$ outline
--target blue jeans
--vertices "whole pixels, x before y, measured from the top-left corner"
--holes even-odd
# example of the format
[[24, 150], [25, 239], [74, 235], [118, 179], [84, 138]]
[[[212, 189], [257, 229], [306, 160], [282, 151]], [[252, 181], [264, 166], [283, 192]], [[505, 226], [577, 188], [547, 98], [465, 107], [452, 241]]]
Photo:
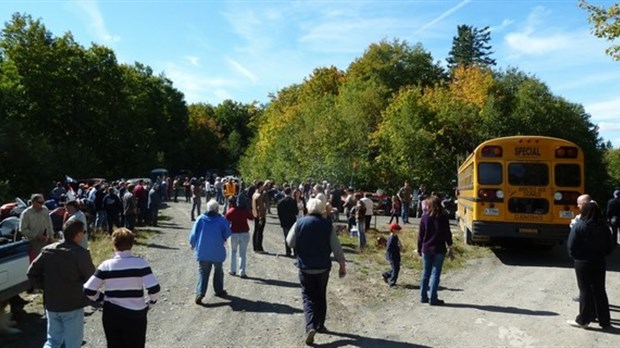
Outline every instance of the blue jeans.
[[366, 245], [365, 228], [365, 220], [361, 220], [356, 223], [356, 225], [358, 232], [358, 237], [359, 247], [363, 249]]
[[82, 344], [84, 329], [84, 312], [83, 308], [78, 308], [80, 309], [64, 312], [53, 312], [46, 309], [47, 323], [47, 339], [43, 347], [46, 348], [55, 348], [59, 347], [64, 343], [65, 348], [79, 348]]
[[429, 300], [428, 293], [430, 282], [430, 302], [432, 303], [438, 300], [438, 296], [437, 293], [440, 281], [440, 277], [443, 263], [445, 258], [445, 253], [431, 254], [422, 253], [423, 269], [420, 288], [421, 292], [421, 300], [425, 302]]
[[98, 210], [100, 211], [96, 211], [95, 228], [95, 230], [99, 229], [103, 229], [104, 224], [107, 228], [107, 211], [105, 210]]
[[213, 287], [216, 294], [218, 294], [224, 291], [223, 286], [223, 262], [219, 262], [205, 261], [199, 260], [199, 266], [198, 279], [196, 289], [196, 296], [205, 296], [212, 267], [214, 266]]
[[249, 232], [244, 232], [240, 233], [232, 233], [230, 240], [231, 253], [230, 264], [230, 272], [236, 273], [237, 267], [237, 250], [239, 250], [239, 275], [242, 276], [246, 275], [246, 261], [247, 247], [249, 243], [250, 237]]
[[401, 205], [401, 216], [403, 223], [408, 223], [409, 219], [409, 217], [410, 203], [406, 202], [402, 202]]

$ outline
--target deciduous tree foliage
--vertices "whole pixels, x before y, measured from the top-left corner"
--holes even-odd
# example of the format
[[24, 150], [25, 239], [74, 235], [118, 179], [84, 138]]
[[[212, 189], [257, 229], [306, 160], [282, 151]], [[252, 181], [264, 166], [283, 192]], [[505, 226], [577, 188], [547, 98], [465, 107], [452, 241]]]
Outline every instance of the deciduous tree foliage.
[[[140, 63], [131, 65], [118, 63], [114, 52], [109, 48], [94, 44], [89, 49], [76, 44], [70, 32], [56, 38], [39, 20], [17, 13], [6, 24], [0, 35], [0, 150], [0, 161], [3, 169], [0, 173], [0, 193], [26, 195], [34, 191], [47, 193], [52, 183], [67, 174], [75, 178], [104, 177], [111, 180], [123, 177], [147, 176], [154, 167], [166, 167], [173, 173], [180, 169], [189, 169], [199, 174], [207, 169], [233, 167], [253, 136], [254, 129], [251, 120], [259, 116], [263, 109], [255, 104], [245, 105], [229, 101], [202, 114], [206, 119], [201, 121], [197, 115], [190, 121], [188, 110], [184, 97], [163, 74], [155, 75], [151, 68]], [[0, 200], [7, 200], [13, 197], [2, 196]]]
[[[593, 32], [596, 37], [603, 38], [612, 42], [620, 38], [620, 6], [618, 3], [612, 4], [607, 8], [591, 4], [584, 0], [579, 0], [579, 6], [589, 12], [588, 20], [594, 27]], [[615, 44], [606, 49], [606, 53], [615, 60], [620, 60], [620, 45]]]
[[596, 197], [607, 197], [611, 184], [617, 184], [617, 178], [609, 179], [605, 163], [613, 166], [615, 155], [598, 137], [598, 130], [582, 106], [553, 95], [544, 83], [516, 69], [498, 72], [482, 64], [460, 64], [447, 73], [420, 44], [413, 45], [397, 40], [374, 43], [344, 71], [334, 67], [317, 68], [303, 82], [285, 87], [273, 94], [268, 105], [244, 104], [228, 100], [216, 106], [205, 103], [186, 105], [183, 96], [163, 74], [155, 75], [151, 68], [142, 64], [119, 64], [112, 49], [97, 45], [85, 48], [76, 43], [70, 33], [55, 38], [41, 22], [17, 13], [3, 30], [0, 39], [0, 157], [4, 170], [0, 172], [0, 194], [46, 191], [54, 180], [63, 176], [115, 178], [146, 175], [152, 168], [163, 166], [170, 170], [189, 169], [198, 174], [209, 169], [238, 168], [246, 179], [273, 179], [277, 181], [327, 180], [364, 189], [396, 189], [406, 179], [436, 191], [449, 191], [459, 160], [486, 139], [516, 134], [549, 135], [574, 141], [584, 150], [586, 161], [586, 189]]

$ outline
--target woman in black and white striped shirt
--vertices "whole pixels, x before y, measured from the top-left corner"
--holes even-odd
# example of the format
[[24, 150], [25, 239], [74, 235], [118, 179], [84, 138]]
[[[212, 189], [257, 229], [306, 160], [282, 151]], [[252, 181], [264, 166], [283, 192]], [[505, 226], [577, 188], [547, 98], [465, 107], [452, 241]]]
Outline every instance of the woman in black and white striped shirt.
[[[147, 312], [156, 302], [159, 295], [160, 287], [147, 261], [142, 258], [132, 255], [131, 249], [134, 242], [134, 234], [126, 228], [119, 228], [112, 234], [115, 256], [103, 262], [98, 268], [95, 273], [84, 285], [85, 294], [94, 301], [103, 301], [103, 314], [102, 319], [108, 347], [144, 347], [147, 323]], [[145, 289], [149, 299], [145, 298]], [[101, 288], [105, 288], [105, 292], [101, 292]]]

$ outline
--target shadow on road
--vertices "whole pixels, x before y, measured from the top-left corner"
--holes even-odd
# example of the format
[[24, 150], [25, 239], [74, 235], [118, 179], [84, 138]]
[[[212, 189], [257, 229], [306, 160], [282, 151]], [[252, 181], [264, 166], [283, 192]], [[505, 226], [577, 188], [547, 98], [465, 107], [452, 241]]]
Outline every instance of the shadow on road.
[[[568, 253], [565, 245], [557, 246], [548, 252], [534, 246], [523, 245], [510, 248], [493, 248], [492, 251], [503, 264], [514, 266], [554, 267], [569, 268], [573, 268], [573, 259], [568, 256]], [[607, 257], [607, 271], [620, 272], [620, 248], [616, 248], [611, 255]]]
[[179, 250], [179, 248], [162, 245], [153, 243], [144, 243], [136, 242], [135, 244], [150, 248], [160, 249], [167, 250]]
[[415, 348], [430, 347], [426, 346], [404, 342], [393, 341], [386, 339], [367, 337], [352, 334], [329, 331], [325, 334], [342, 337], [344, 338], [342, 339], [324, 344], [315, 344], [314, 347], [340, 347], [350, 345], [348, 346], [361, 347], [382, 347], [405, 348]]
[[292, 307], [288, 305], [277, 303], [272, 303], [264, 301], [256, 301], [242, 298], [230, 295], [227, 295], [221, 298], [230, 302], [203, 303], [201, 306], [209, 308], [219, 307], [229, 305], [233, 311], [246, 312], [269, 313], [287, 314], [304, 313], [301, 309]]
[[248, 276], [247, 279], [250, 280], [254, 280], [254, 281], [268, 285], [270, 285], [282, 287], [295, 288], [299, 288], [301, 284], [281, 280], [273, 279], [265, 279], [256, 277], [252, 277]]
[[167, 229], [178, 230], [184, 230], [189, 231], [190, 229], [186, 227], [183, 227], [173, 223], [165, 223], [159, 222], [158, 225], [158, 227]]
[[[438, 288], [438, 291], [448, 291], [459, 292], [464, 291], [463, 289], [459, 288], [451, 288], [445, 287], [440, 285]], [[418, 290], [420, 289], [420, 285], [418, 284], [402, 284], [401, 286], [406, 289], [414, 290]]]
[[[5, 335], [0, 338], [0, 347], [6, 348], [42, 347], [46, 340], [47, 321], [41, 317], [38, 313], [33, 313], [21, 312], [13, 318], [18, 322], [17, 328], [21, 330], [20, 333], [12, 335]], [[28, 344], [24, 346], [24, 342], [28, 342]]]
[[437, 307], [461, 308], [470, 308], [479, 310], [483, 311], [498, 312], [513, 314], [525, 315], [542, 316], [558, 316], [559, 314], [555, 312], [547, 311], [533, 310], [522, 308], [513, 307], [507, 306], [485, 305], [481, 305], [460, 303], [446, 303], [441, 306]]

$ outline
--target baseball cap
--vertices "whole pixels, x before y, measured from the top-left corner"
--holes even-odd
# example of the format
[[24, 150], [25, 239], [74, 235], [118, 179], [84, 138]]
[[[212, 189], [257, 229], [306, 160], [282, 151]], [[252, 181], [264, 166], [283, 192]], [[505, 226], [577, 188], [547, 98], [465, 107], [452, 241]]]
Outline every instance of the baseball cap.
[[390, 232], [391, 231], [397, 231], [402, 229], [401, 227], [398, 223], [394, 222], [389, 225]]

